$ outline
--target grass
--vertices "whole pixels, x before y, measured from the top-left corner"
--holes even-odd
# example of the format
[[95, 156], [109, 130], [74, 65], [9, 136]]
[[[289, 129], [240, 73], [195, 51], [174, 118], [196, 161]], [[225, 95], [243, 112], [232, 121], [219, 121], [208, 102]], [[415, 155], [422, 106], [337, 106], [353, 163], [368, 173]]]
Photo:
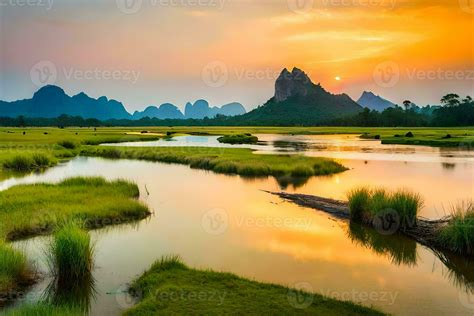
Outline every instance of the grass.
[[250, 134], [233, 134], [231, 135], [226, 135], [222, 136], [217, 139], [220, 143], [235, 144], [256, 144], [258, 141], [258, 137], [254, 136]]
[[395, 211], [399, 219], [399, 229], [404, 229], [416, 224], [417, 215], [423, 205], [423, 200], [419, 194], [410, 191], [401, 189], [391, 192], [384, 189], [372, 189], [364, 187], [360, 187], [352, 190], [348, 194], [349, 205], [351, 220], [364, 223], [371, 224], [377, 216], [382, 216], [387, 212], [391, 212]]
[[168, 257], [158, 261], [132, 285], [131, 292], [140, 295], [142, 299], [138, 305], [125, 312], [125, 315], [154, 315], [158, 314], [173, 315], [184, 315], [188, 314], [201, 315], [223, 315], [227, 314], [238, 315], [293, 315], [297, 314], [306, 315], [383, 315], [380, 312], [348, 302], [339, 301], [316, 294], [309, 293], [276, 285], [257, 282], [242, 278], [232, 274], [215, 272], [207, 270], [197, 270], [189, 268], [176, 257]]
[[2, 293], [16, 287], [17, 283], [28, 283], [31, 279], [31, 275], [27, 260], [24, 254], [14, 249], [8, 244], [0, 240], [0, 293]]
[[49, 233], [57, 225], [73, 220], [86, 224], [90, 221], [101, 222], [111, 222], [104, 219], [125, 220], [144, 218], [148, 213], [148, 208], [137, 200], [139, 193], [138, 187], [134, 184], [123, 180], [108, 182], [102, 178], [72, 178], [57, 184], [37, 184], [16, 186], [0, 193], [0, 238], [11, 240], [43, 233]]
[[67, 306], [59, 306], [49, 303], [44, 302], [36, 304], [25, 304], [20, 307], [9, 310], [4, 313], [7, 316], [82, 316], [85, 314], [81, 311]]
[[347, 169], [332, 159], [308, 157], [296, 155], [258, 155], [253, 153], [250, 149], [236, 148], [210, 148], [188, 147], [184, 148], [178, 147], [147, 147], [149, 148], [103, 147], [97, 146], [84, 148], [81, 154], [88, 156], [95, 156], [116, 159], [135, 159], [168, 163], [184, 164], [196, 169], [212, 170], [217, 173], [230, 174], [238, 174], [244, 176], [282, 176], [289, 175], [297, 177], [305, 176], [308, 177], [316, 175], [326, 175], [341, 172]]
[[87, 232], [73, 224], [69, 224], [64, 226], [54, 233], [48, 255], [50, 267], [56, 278], [66, 280], [70, 282], [74, 282], [83, 278], [91, 274], [93, 266], [93, 246], [89, 235]]
[[5, 159], [2, 164], [3, 168], [7, 169], [11, 171], [22, 172], [31, 171], [35, 170], [42, 169], [55, 165], [57, 162], [55, 158], [48, 155], [44, 153], [39, 152], [37, 153], [25, 153], [12, 155], [12, 156]]
[[[101, 178], [72, 178], [57, 184], [40, 184], [16, 186], [0, 193], [0, 293], [8, 291], [24, 281], [30, 270], [26, 268], [26, 260], [20, 252], [14, 250], [1, 240], [14, 240], [51, 232], [54, 228], [72, 222], [92, 228], [143, 218], [149, 214], [148, 207], [136, 200], [139, 195], [139, 189], [135, 184], [121, 180], [109, 182]], [[67, 234], [59, 234], [55, 236], [56, 254], [64, 251], [61, 256], [67, 257], [67, 248], [69, 244], [82, 238], [78, 231], [70, 230], [76, 240], [67, 240]], [[80, 251], [75, 247], [74, 252]], [[71, 253], [71, 258], [75, 255]]]
[[472, 201], [468, 202], [460, 203], [452, 208], [452, 218], [448, 224], [441, 229], [438, 239], [441, 244], [446, 248], [451, 250], [451, 251], [465, 255], [474, 255], [474, 203]]

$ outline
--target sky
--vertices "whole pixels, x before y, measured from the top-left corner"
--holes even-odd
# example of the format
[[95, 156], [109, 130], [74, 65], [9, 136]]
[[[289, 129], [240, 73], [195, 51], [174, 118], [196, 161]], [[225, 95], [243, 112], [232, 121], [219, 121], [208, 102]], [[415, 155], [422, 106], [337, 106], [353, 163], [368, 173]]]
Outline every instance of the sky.
[[239, 101], [249, 110], [266, 102], [274, 93], [274, 82], [283, 68], [297, 67], [305, 71], [315, 83], [320, 83], [331, 93], [347, 93], [356, 101], [364, 90], [371, 91], [398, 104], [407, 99], [419, 105], [437, 104], [443, 95], [454, 92], [462, 96], [474, 94], [474, 0], [101, 0], [0, 0], [0, 100], [28, 99], [40, 87], [46, 84], [57, 84], [72, 96], [82, 91], [93, 97], [105, 96], [122, 101], [130, 112], [170, 101], [182, 110], [187, 102], [205, 98], [212, 106]]

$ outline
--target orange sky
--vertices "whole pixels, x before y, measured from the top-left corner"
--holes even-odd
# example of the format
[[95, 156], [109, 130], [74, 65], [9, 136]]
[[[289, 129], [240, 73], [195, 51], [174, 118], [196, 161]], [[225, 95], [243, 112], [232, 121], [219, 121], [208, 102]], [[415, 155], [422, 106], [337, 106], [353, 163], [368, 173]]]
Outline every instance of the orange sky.
[[[128, 11], [121, 6], [121, 0], [76, 2], [71, 0], [55, 0], [50, 9], [40, 6], [19, 7], [12, 5], [1, 7], [0, 52], [0, 99], [28, 98], [37, 88], [29, 72], [40, 61], [51, 61], [58, 73], [55, 82], [71, 94], [84, 91], [95, 97], [106, 95], [123, 101], [129, 109], [138, 109], [148, 105], [171, 102], [182, 108], [185, 102], [205, 98], [215, 105], [237, 100], [250, 109], [266, 101], [273, 93], [273, 83], [282, 68], [297, 66], [306, 71], [312, 79], [335, 93], [346, 92], [356, 100], [363, 90], [370, 90], [398, 103], [407, 98], [421, 105], [438, 101], [443, 93], [456, 92], [462, 95], [473, 94], [474, 6], [467, 0], [301, 0], [187, 0], [134, 0], [137, 6]], [[93, 77], [67, 76], [72, 71], [95, 71]], [[119, 71], [122, 75], [117, 80], [101, 75], [105, 71]], [[208, 76], [214, 71], [226, 75], [213, 82]], [[397, 72], [395, 77], [380, 78], [388, 70]], [[137, 80], [132, 80], [124, 74], [134, 71]]]

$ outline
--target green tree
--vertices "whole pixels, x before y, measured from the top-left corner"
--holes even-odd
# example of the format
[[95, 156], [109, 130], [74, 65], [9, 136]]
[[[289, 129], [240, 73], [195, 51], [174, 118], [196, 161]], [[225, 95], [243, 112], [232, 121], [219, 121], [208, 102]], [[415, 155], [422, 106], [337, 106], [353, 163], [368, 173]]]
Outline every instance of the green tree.
[[441, 103], [451, 107], [456, 106], [458, 106], [460, 103], [459, 99], [459, 95], [452, 93], [446, 95], [441, 99]]

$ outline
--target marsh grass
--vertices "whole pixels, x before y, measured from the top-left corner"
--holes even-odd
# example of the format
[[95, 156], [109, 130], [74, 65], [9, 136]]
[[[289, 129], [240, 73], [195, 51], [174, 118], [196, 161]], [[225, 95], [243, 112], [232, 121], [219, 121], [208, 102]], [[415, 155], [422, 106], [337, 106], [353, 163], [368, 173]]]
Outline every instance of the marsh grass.
[[42, 302], [37, 304], [25, 304], [20, 307], [9, 310], [5, 312], [5, 316], [82, 316], [85, 314], [77, 309], [67, 306], [57, 306], [53, 304], [45, 302]]
[[440, 230], [438, 241], [445, 247], [453, 251], [465, 255], [474, 255], [474, 201], [469, 201], [460, 203], [452, 207], [451, 214], [451, 219], [447, 225]]
[[50, 233], [53, 228], [73, 220], [79, 223], [94, 221], [98, 223], [111, 224], [116, 220], [122, 222], [144, 218], [149, 214], [148, 207], [136, 200], [139, 195], [139, 190], [136, 184], [126, 181], [120, 180], [109, 182], [102, 178], [86, 178], [80, 177], [68, 179], [58, 184], [37, 184], [16, 186], [0, 193], [0, 238], [12, 240], [39, 234]]
[[304, 176], [308, 177], [318, 175], [326, 175], [341, 172], [347, 170], [345, 167], [333, 160], [324, 158], [318, 158], [295, 155], [262, 155], [254, 154], [252, 150], [240, 148], [231, 148], [167, 147], [134, 148], [120, 147], [103, 147], [97, 146], [93, 147], [89, 147], [82, 149], [82, 154], [88, 156], [96, 156], [114, 159], [133, 159], [190, 165], [191, 168], [209, 170], [219, 173], [258, 177], [265, 176]]
[[37, 153], [27, 153], [17, 154], [12, 156], [8, 158], [3, 161], [3, 168], [13, 171], [22, 172], [32, 171], [38, 169], [46, 168], [53, 165], [57, 163], [56, 159], [51, 156], [44, 153], [39, 152]]
[[125, 315], [154, 315], [158, 313], [166, 315], [229, 315], [295, 315], [299, 314], [308, 315], [382, 315], [378, 311], [349, 302], [343, 302], [316, 294], [272, 284], [262, 283], [242, 278], [230, 273], [215, 272], [210, 270], [198, 270], [187, 267], [178, 257], [173, 256], [160, 259], [147, 271], [132, 284], [130, 292], [138, 295], [141, 300], [137, 305], [125, 312]]
[[372, 224], [375, 217], [383, 215], [387, 211], [395, 211], [399, 219], [399, 228], [404, 229], [416, 225], [417, 215], [423, 206], [423, 198], [418, 194], [405, 189], [401, 189], [391, 192], [384, 189], [371, 189], [366, 187], [362, 187], [351, 190], [348, 194], [349, 205], [351, 220], [368, 224]]
[[258, 137], [252, 135], [248, 133], [244, 134], [236, 134], [226, 135], [222, 136], [217, 139], [220, 143], [233, 144], [256, 144], [258, 141]]
[[31, 275], [27, 260], [25, 255], [21, 252], [15, 249], [10, 245], [0, 240], [0, 292], [7, 291], [15, 286], [15, 283], [24, 282], [31, 279]]
[[75, 282], [91, 275], [93, 266], [93, 261], [94, 247], [88, 233], [73, 223], [68, 223], [56, 231], [53, 236], [47, 255], [50, 268], [56, 278], [63, 280], [67, 280], [70, 282]]
[[75, 141], [71, 140], [63, 140], [59, 142], [58, 141], [58, 146], [59, 145], [67, 149], [75, 149], [79, 146]]

